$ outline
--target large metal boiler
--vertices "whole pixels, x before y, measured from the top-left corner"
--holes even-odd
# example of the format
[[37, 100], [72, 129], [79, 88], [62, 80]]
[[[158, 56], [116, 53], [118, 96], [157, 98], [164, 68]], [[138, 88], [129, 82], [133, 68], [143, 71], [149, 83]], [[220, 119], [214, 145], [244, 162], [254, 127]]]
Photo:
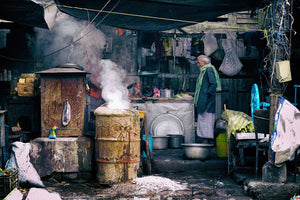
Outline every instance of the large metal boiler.
[[[80, 69], [78, 65], [74, 64], [67, 64], [42, 71], [36, 73], [40, 74], [41, 86], [41, 137], [48, 137], [50, 129], [54, 127], [54, 126], [58, 127], [56, 133], [58, 137], [81, 136], [84, 134], [85, 128], [86, 100], [86, 76], [87, 72]], [[66, 99], [69, 102], [71, 115], [69, 123], [65, 126], [62, 123], [62, 117], [65, 105]]]

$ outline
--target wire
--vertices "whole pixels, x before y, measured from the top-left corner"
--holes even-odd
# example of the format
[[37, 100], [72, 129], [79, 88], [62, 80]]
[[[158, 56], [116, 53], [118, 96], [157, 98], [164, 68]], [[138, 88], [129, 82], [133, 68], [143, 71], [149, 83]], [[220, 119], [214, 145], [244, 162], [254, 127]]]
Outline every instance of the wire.
[[291, 15], [289, 9], [291, 4], [286, 0], [274, 0], [274, 2], [268, 9], [266, 13], [265, 28], [268, 32], [268, 34], [265, 33], [265, 37], [269, 43], [267, 45], [270, 51], [268, 56], [265, 57], [265, 61], [269, 61], [270, 65], [269, 72], [269, 78], [270, 82], [268, 83], [271, 90], [281, 90], [282, 95], [286, 89], [288, 84], [284, 83], [280, 84], [278, 79], [276, 79], [277, 75], [276, 66], [278, 61], [289, 60], [291, 55], [291, 42], [285, 33], [292, 31], [293, 19], [290, 15]]
[[[92, 24], [97, 17], [98, 17], [101, 12], [103, 12], [103, 9], [109, 4], [111, 0], [109, 0], [103, 7], [100, 11], [99, 9], [99, 11], [92, 20], [92, 21], [88, 23], [87, 27], [81, 32], [83, 33], [84, 32], [86, 28], [88, 28], [90, 24]], [[89, 12], [87, 9], [88, 20], [89, 22]]]

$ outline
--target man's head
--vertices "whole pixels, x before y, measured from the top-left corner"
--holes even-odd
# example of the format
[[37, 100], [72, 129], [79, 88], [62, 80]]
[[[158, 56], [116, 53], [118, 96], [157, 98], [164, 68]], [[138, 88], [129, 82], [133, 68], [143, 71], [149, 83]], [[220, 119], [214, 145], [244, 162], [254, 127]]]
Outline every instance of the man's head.
[[204, 66], [205, 65], [210, 63], [210, 58], [208, 56], [204, 55], [199, 55], [201, 56], [198, 56], [197, 60], [197, 64], [200, 68]]

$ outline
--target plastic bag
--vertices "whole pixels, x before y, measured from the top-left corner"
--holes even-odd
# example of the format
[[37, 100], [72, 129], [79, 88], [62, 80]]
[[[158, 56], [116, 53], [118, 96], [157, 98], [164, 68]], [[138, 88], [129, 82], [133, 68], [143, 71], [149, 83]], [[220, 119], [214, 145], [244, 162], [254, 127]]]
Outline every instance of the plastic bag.
[[214, 35], [213, 33], [206, 33], [202, 38], [202, 40], [204, 44], [204, 52], [206, 56], [209, 56], [213, 53], [219, 48], [218, 45], [217, 40]]
[[66, 99], [65, 102], [63, 113], [62, 118], [62, 122], [63, 126], [67, 126], [70, 121], [71, 117], [71, 110], [70, 105], [68, 101], [68, 99]]

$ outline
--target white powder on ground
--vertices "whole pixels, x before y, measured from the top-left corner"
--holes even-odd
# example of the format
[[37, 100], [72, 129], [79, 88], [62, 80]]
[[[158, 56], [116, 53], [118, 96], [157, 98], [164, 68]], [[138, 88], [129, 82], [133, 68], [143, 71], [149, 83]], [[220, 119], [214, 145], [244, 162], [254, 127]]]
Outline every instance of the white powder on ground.
[[167, 178], [156, 176], [144, 176], [146, 177], [137, 178], [133, 180], [133, 183], [136, 184], [139, 189], [145, 189], [155, 191], [169, 191], [186, 190], [187, 188], [186, 186], [182, 185], [179, 184]]

